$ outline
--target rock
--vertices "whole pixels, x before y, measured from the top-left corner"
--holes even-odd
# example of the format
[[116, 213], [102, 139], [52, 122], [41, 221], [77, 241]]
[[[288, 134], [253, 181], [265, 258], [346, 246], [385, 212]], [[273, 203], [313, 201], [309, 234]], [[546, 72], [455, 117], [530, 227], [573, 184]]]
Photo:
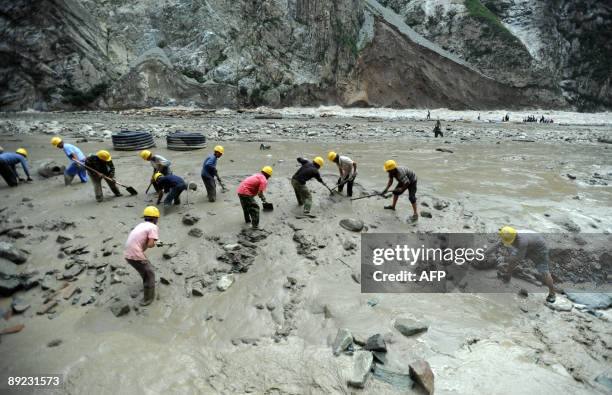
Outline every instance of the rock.
[[[606, 374], [605, 373], [596, 377], [595, 382], [596, 382], [605, 387], [608, 391], [612, 392], [612, 378]], [[611, 142], [612, 144], [612, 139]]]
[[364, 348], [367, 350], [371, 351], [375, 351], [386, 352], [387, 350], [386, 344], [383, 335], [379, 334], [376, 334], [368, 338], [366, 344]]
[[63, 276], [62, 274], [63, 279], [69, 280], [73, 278], [78, 276], [84, 269], [84, 266], [83, 266], [79, 264], [75, 264], [68, 269], [69, 270], [64, 271]]
[[74, 239], [74, 235], [70, 234], [61, 234], [57, 236], [56, 241], [57, 243], [62, 244], [63, 244]]
[[382, 381], [389, 384], [402, 393], [410, 393], [414, 383], [408, 374], [404, 374], [392, 371], [385, 368], [378, 364], [374, 364], [373, 369], [373, 377]]
[[574, 180], [577, 178], [575, 175], [568, 173], [567, 176], [569, 179]]
[[194, 237], [199, 238], [203, 236], [203, 232], [202, 229], [198, 228], [192, 228], [188, 233], [188, 235]]
[[21, 283], [17, 277], [4, 278], [0, 276], [0, 296], [10, 296], [21, 288]]
[[435, 200], [433, 204], [434, 209], [438, 210], [442, 210], [448, 207], [449, 207], [450, 203], [448, 201], [440, 200]]
[[54, 299], [51, 300], [41, 306], [37, 312], [38, 315], [46, 314], [47, 313], [54, 307], [58, 304], [58, 301]]
[[349, 251], [353, 250], [357, 248], [357, 244], [351, 240], [345, 239], [342, 244], [344, 249], [344, 250]]
[[432, 218], [432, 214], [430, 212], [426, 211], [421, 211], [420, 214], [421, 217], [426, 218]]
[[338, 331], [335, 339], [332, 345], [332, 350], [334, 355], [337, 356], [348, 348], [353, 342], [353, 337], [351, 333], [348, 329], [341, 328]]
[[223, 247], [224, 250], [227, 251], [235, 251], [241, 248], [240, 244], [225, 244]]
[[572, 310], [573, 308], [573, 303], [568, 300], [564, 298], [557, 296], [555, 303], [552, 303], [546, 302], [547, 307], [551, 308], [550, 309], [562, 312], [568, 312]]
[[191, 226], [198, 222], [200, 219], [200, 217], [198, 216], [193, 215], [189, 214], [185, 214], [182, 219], [182, 222], [184, 225]]
[[453, 153], [453, 151], [449, 149], [441, 148], [436, 148], [435, 151], [447, 153]]
[[523, 288], [522, 288], [518, 291], [518, 295], [525, 298], [529, 295], [527, 290]]
[[378, 351], [373, 351], [372, 354], [374, 358], [375, 361], [381, 364], [386, 364], [387, 362], [387, 356], [386, 352]]
[[162, 255], [164, 259], [171, 259], [177, 255], [179, 254], [180, 250], [175, 246], [170, 246], [169, 248], [164, 251]]
[[24, 329], [25, 325], [23, 324], [20, 324], [5, 328], [1, 330], [0, 331], [0, 335], [3, 335], [17, 333]]
[[14, 247], [12, 243], [4, 242], [0, 242], [0, 257], [8, 260], [16, 264], [21, 264], [27, 262], [27, 256], [22, 252]]
[[160, 283], [165, 285], [169, 285], [171, 281], [166, 277], [162, 275], [160, 277]]
[[612, 307], [612, 294], [606, 293], [592, 293], [570, 292], [565, 292], [568, 299], [575, 303], [580, 304], [585, 306], [589, 309], [607, 309], [608, 307]]
[[230, 274], [226, 274], [228, 275], [222, 275], [217, 282], [216, 286], [218, 290], [223, 292], [227, 290], [234, 282], [234, 276]]
[[65, 169], [64, 165], [54, 161], [50, 160], [46, 160], [39, 165], [37, 169], [37, 173], [44, 178], [48, 178], [56, 176], [63, 175]]
[[29, 308], [30, 308], [30, 304], [20, 299], [16, 298], [12, 300], [11, 305], [12, 309], [16, 314], [20, 314], [24, 312]]
[[426, 332], [428, 329], [428, 325], [424, 323], [415, 320], [404, 318], [400, 318], [395, 321], [394, 326], [399, 332], [405, 336], [409, 337], [418, 334]]
[[342, 219], [339, 223], [341, 227], [350, 231], [356, 232], [360, 232], [364, 227], [364, 225], [363, 221], [356, 219]]
[[62, 291], [62, 296], [64, 300], [66, 300], [70, 298], [76, 293], [80, 293], [81, 289], [75, 284], [72, 284], [68, 286]]
[[358, 284], [362, 283], [361, 282], [361, 273], [357, 272], [353, 272], [352, 274], [351, 272], [351, 278]]
[[199, 297], [204, 296], [204, 288], [201, 282], [200, 283], [199, 281], [192, 284], [192, 294], [193, 296], [197, 296]]
[[348, 381], [348, 385], [357, 388], [364, 388], [368, 378], [373, 365], [373, 356], [371, 352], [365, 351], [358, 351], [354, 353], [353, 361], [353, 369], [351, 377]]
[[17, 229], [13, 229], [7, 232], [7, 236], [14, 239], [20, 239], [25, 237], [28, 235]]
[[119, 302], [115, 302], [111, 307], [111, 310], [115, 317], [120, 317], [129, 313], [130, 309], [130, 307], [128, 303], [121, 301], [117, 301]]
[[421, 360], [417, 360], [409, 365], [409, 371], [410, 377], [422, 386], [426, 391], [430, 395], [434, 394], [434, 375], [428, 362]]
[[51, 341], [47, 344], [47, 347], [51, 348], [59, 346], [62, 342], [62, 340], [60, 339], [55, 339]]

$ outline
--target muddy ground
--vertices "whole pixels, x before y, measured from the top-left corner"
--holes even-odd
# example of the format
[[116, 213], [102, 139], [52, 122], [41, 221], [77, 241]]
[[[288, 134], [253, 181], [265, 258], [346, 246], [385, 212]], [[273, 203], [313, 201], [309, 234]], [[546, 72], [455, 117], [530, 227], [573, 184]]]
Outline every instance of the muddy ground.
[[[28, 252], [25, 264], [0, 260], [4, 272], [22, 273], [22, 280], [33, 287], [0, 299], [0, 307], [5, 313], [0, 329], [24, 323], [24, 330], [0, 337], [0, 373], [18, 375], [60, 373], [66, 376], [65, 393], [349, 393], [421, 393], [407, 380], [408, 365], [419, 358], [428, 361], [435, 375], [436, 394], [493, 393], [606, 393], [610, 388], [610, 310], [586, 313], [561, 296], [558, 303], [571, 311], [555, 311], [543, 303], [545, 289], [517, 278], [507, 285], [498, 280], [494, 269], [486, 272], [487, 278], [500, 287], [497, 294], [361, 294], [359, 280], [359, 234], [338, 226], [342, 218], [362, 219], [368, 232], [493, 232], [505, 223], [542, 232], [568, 233], [568, 242], [579, 247], [590, 232], [608, 236], [612, 228], [612, 145], [602, 142], [612, 134], [610, 125], [578, 125], [498, 124], [464, 121], [443, 122], [445, 138], [432, 138], [433, 121], [293, 116], [282, 119], [259, 119], [263, 114], [224, 112], [196, 114], [133, 111], [125, 113], [3, 114], [0, 144], [8, 151], [23, 145], [29, 150], [33, 168], [49, 158], [65, 164], [64, 154], [48, 145], [56, 132], [88, 153], [109, 148], [117, 167], [117, 179], [138, 188], [139, 196], [108, 197], [96, 204], [90, 183], [64, 187], [62, 177], [45, 179], [34, 175], [35, 182], [10, 189], [0, 182], [0, 229], [18, 228], [0, 235], [0, 239]], [[172, 160], [174, 173], [198, 184], [198, 190], [160, 221], [160, 240], [171, 245], [147, 252], [157, 273], [158, 300], [148, 308], [138, 308], [140, 278], [122, 259], [123, 242], [153, 195], [144, 196], [151, 170], [134, 152], [114, 152], [108, 134], [123, 128], [152, 130], [158, 138], [157, 152]], [[414, 169], [419, 177], [419, 210], [432, 214], [413, 225], [406, 220], [411, 211], [406, 197], [402, 197], [395, 213], [383, 209], [383, 198], [336, 201], [319, 185], [313, 183], [315, 219], [297, 219], [298, 208], [288, 179], [296, 169], [295, 156], [324, 155], [330, 148], [348, 154], [360, 164], [356, 195], [382, 189], [387, 181], [381, 165], [388, 157]], [[211, 149], [188, 152], [166, 151], [163, 136], [171, 130], [203, 131], [209, 138], [209, 148], [221, 142], [227, 150], [218, 167], [229, 189], [216, 203], [207, 203], [199, 175], [202, 162]], [[349, 352], [334, 357], [331, 348], [340, 328], [350, 329], [356, 341], [381, 333], [388, 351], [362, 390], [347, 387], [356, 357]], [[263, 232], [245, 230], [235, 189], [241, 179], [267, 164], [275, 166], [267, 195], [276, 210], [262, 215]], [[428, 324], [427, 332], [404, 337], [393, 325], [402, 317]], [[218, 280], [229, 276], [235, 281], [226, 291], [218, 290]], [[328, 162], [322, 172], [331, 184], [335, 170]], [[186, 213], [200, 218], [193, 226], [182, 223]], [[114, 313], [127, 306], [130, 312], [117, 318]], [[568, 274], [553, 262], [553, 274]], [[526, 299], [516, 294], [523, 287], [530, 292]], [[272, 145], [270, 150], [259, 150], [260, 143]], [[21, 313], [12, 312], [11, 303], [22, 309]]]

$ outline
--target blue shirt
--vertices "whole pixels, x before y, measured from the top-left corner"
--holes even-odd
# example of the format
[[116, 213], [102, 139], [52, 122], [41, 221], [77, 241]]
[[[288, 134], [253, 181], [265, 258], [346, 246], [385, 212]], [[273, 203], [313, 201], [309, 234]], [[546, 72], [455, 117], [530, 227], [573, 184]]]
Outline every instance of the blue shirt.
[[157, 183], [157, 185], [161, 188], [166, 192], [173, 188], [177, 186], [184, 185], [186, 185], [185, 184], [184, 180], [180, 177], [175, 175], [166, 175], [168, 176], [163, 176], [158, 178]]
[[216, 167], [217, 162], [218, 158], [213, 154], [212, 154], [207, 157], [203, 163], [203, 166], [201, 174], [203, 176], [213, 177], [217, 174]]
[[27, 161], [22, 155], [8, 152], [0, 154], [0, 159], [2, 160], [10, 166], [15, 174], [17, 175], [16, 166], [20, 162], [27, 177], [31, 177], [30, 176], [28, 168]]
[[86, 158], [85, 156], [79, 148], [71, 144], [64, 143], [63, 150], [67, 157], [72, 160], [72, 155], [76, 155], [77, 159], [81, 162], [84, 162]]

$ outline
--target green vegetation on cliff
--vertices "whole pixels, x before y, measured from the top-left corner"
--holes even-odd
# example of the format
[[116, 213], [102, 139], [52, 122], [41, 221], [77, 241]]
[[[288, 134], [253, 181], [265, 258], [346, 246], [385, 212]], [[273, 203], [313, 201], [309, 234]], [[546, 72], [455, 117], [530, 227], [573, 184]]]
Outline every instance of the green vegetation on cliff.
[[510, 32], [501, 22], [498, 17], [478, 0], [464, 0], [465, 6], [470, 16], [476, 19], [490, 28], [492, 32], [504, 40], [511, 44], [523, 46], [519, 39]]

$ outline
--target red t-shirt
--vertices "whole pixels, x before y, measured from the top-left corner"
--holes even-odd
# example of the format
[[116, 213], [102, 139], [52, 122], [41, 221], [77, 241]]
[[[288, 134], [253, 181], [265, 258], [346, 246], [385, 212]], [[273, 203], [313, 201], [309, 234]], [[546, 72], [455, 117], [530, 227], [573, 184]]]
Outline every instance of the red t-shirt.
[[265, 191], [268, 182], [265, 176], [261, 173], [257, 173], [248, 177], [242, 181], [239, 185], [236, 192], [240, 195], [252, 196], [252, 197], [257, 195], [261, 192]]

